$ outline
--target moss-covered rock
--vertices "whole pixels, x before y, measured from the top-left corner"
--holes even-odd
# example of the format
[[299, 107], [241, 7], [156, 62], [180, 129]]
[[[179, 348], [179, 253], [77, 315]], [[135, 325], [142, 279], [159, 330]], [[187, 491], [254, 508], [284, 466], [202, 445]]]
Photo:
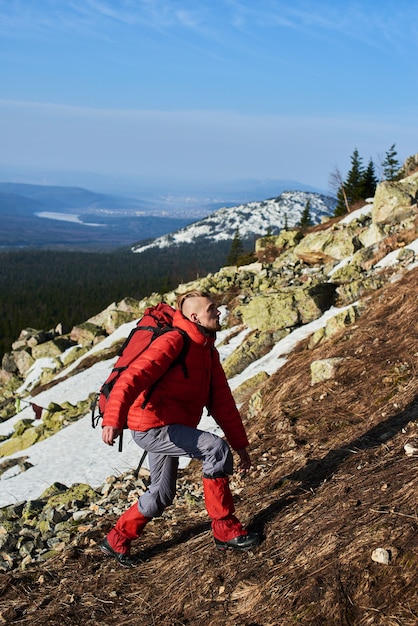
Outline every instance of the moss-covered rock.
[[262, 237], [256, 240], [255, 247], [255, 252], [258, 259], [263, 261], [271, 262], [280, 255], [283, 251], [296, 246], [303, 237], [303, 233], [298, 230], [282, 230], [280, 234]]
[[308, 347], [311, 349], [320, 343], [320, 342], [328, 339], [357, 320], [360, 314], [358, 306], [351, 306], [337, 314], [328, 320], [325, 326], [315, 331], [309, 340]]
[[249, 334], [236, 350], [235, 350], [224, 360], [223, 365], [227, 378], [231, 378], [240, 373], [249, 365], [263, 356], [270, 351], [277, 341], [288, 334], [287, 329], [275, 332], [271, 331], [255, 331]]
[[237, 307], [233, 312], [236, 316], [241, 317], [243, 322], [249, 327], [253, 329], [264, 330], [276, 330], [290, 328], [294, 327], [298, 324], [299, 316], [293, 292], [291, 290], [278, 292], [274, 294], [259, 295], [252, 298], [246, 303]]
[[284, 288], [273, 293], [260, 294], [253, 297], [247, 302], [237, 307], [233, 312], [250, 328], [266, 331], [271, 330], [282, 330], [296, 327], [302, 323], [308, 323], [318, 318], [332, 303], [335, 297], [335, 286], [328, 283], [320, 283], [309, 285]]
[[295, 255], [307, 263], [314, 264], [326, 262], [329, 258], [339, 261], [353, 254], [361, 245], [355, 235], [350, 235], [349, 229], [326, 229], [328, 230], [318, 232], [310, 233], [304, 237], [294, 250]]
[[24, 377], [29, 370], [35, 362], [35, 360], [32, 356], [30, 351], [26, 349], [23, 350], [13, 351], [12, 354], [13, 359], [20, 376]]
[[51, 358], [60, 356], [65, 349], [70, 346], [68, 342], [58, 341], [51, 340], [41, 344], [37, 345], [32, 348], [32, 356], [34, 359], [38, 359], [46, 357], [51, 357]]
[[50, 403], [45, 411], [44, 411], [42, 419], [45, 429], [45, 431], [48, 436], [58, 431], [62, 428], [86, 415], [90, 408], [90, 400], [86, 399], [74, 405], [68, 402], [64, 402], [60, 405], [54, 403]]
[[59, 482], [55, 482], [52, 484], [46, 489], [45, 490], [40, 497], [43, 500], [47, 500], [53, 496], [60, 494], [67, 491], [68, 487], [64, 484]]
[[0, 445], [0, 457], [8, 456], [25, 449], [33, 445], [44, 438], [43, 429], [39, 427], [30, 426], [20, 434], [17, 436], [15, 432], [10, 438]]
[[417, 210], [418, 188], [418, 173], [415, 173], [399, 181], [383, 181], [378, 185], [375, 193], [372, 214], [373, 223], [380, 225], [381, 224], [398, 223], [411, 216], [416, 214]]
[[46, 506], [49, 507], [59, 507], [66, 506], [70, 503], [78, 502], [79, 503], [84, 503], [93, 501], [99, 497], [99, 494], [89, 485], [82, 483], [76, 483], [64, 491], [60, 491], [52, 495], [48, 498]]
[[238, 404], [244, 401], [249, 395], [254, 393], [259, 390], [262, 385], [270, 378], [269, 373], [262, 371], [252, 377], [243, 382], [242, 384], [233, 391], [233, 395], [235, 400]]
[[83, 346], [87, 346], [91, 345], [101, 337], [106, 336], [106, 333], [101, 326], [88, 322], [83, 323], [83, 324], [73, 327], [70, 334], [71, 340], [78, 344], [80, 344]]
[[337, 285], [349, 283], [360, 280], [363, 274], [361, 267], [355, 263], [346, 263], [346, 264], [338, 268], [333, 272], [331, 277], [332, 283]]
[[32, 525], [32, 522], [36, 521], [37, 517], [42, 510], [44, 506], [44, 502], [39, 499], [30, 501], [25, 502], [22, 512], [22, 520], [23, 524], [27, 524]]
[[60, 356], [60, 360], [64, 367], [68, 366], [82, 356], [88, 351], [88, 346], [76, 346], [72, 347], [71, 349], [67, 350], [62, 354]]
[[334, 378], [336, 374], [336, 369], [338, 365], [343, 359], [339, 358], [331, 358], [319, 360], [312, 362], [310, 367], [311, 373], [311, 384], [314, 385], [321, 382]]
[[251, 395], [248, 404], [247, 416], [251, 419], [259, 416], [263, 409], [264, 388], [261, 387]]
[[79, 402], [75, 405], [65, 401], [62, 405], [51, 402], [43, 412], [41, 423], [35, 425], [33, 421], [28, 419], [22, 420], [16, 423], [15, 430], [10, 438], [0, 445], [0, 456], [8, 456], [17, 452], [23, 450], [44, 439], [52, 435], [71, 423], [78, 420], [89, 412], [91, 404], [91, 397]]
[[338, 303], [341, 307], [352, 303], [360, 299], [364, 294], [381, 288], [385, 283], [384, 278], [377, 276], [365, 276], [365, 277], [340, 285], [337, 289], [338, 299]]

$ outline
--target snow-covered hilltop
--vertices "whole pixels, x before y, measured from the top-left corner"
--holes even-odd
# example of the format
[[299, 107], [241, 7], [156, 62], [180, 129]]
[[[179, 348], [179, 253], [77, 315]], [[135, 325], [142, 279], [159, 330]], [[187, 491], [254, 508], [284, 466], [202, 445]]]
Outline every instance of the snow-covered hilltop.
[[277, 233], [287, 225], [291, 228], [298, 223], [304, 210], [309, 202], [309, 213], [313, 224], [320, 223], [321, 219], [332, 214], [336, 205], [336, 201], [333, 197], [317, 193], [300, 191], [286, 191], [277, 197], [261, 201], [251, 202], [233, 207], [223, 207], [207, 217], [170, 234], [158, 238], [146, 245], [133, 246], [131, 251], [139, 253], [152, 248], [165, 248], [176, 245], [195, 242], [200, 239], [215, 241], [232, 240], [237, 229], [242, 239], [265, 235], [268, 232]]

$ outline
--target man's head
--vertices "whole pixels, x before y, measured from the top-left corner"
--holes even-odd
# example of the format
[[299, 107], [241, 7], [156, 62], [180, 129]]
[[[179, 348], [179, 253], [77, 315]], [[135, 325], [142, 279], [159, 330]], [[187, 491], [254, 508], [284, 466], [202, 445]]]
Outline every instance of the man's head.
[[206, 293], [195, 290], [179, 295], [177, 299], [177, 304], [178, 308], [186, 318], [198, 325], [201, 331], [205, 334], [212, 334], [221, 329], [219, 320], [220, 316], [220, 312], [212, 298]]

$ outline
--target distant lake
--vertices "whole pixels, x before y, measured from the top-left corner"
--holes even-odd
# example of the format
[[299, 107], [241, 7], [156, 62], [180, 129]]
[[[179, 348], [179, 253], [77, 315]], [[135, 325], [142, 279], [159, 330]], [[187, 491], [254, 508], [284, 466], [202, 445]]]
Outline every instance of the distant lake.
[[67, 222], [76, 223], [88, 226], [105, 226], [105, 224], [101, 224], [89, 223], [84, 222], [79, 219], [78, 215], [74, 214], [61, 213], [53, 212], [40, 212], [35, 214], [37, 217]]

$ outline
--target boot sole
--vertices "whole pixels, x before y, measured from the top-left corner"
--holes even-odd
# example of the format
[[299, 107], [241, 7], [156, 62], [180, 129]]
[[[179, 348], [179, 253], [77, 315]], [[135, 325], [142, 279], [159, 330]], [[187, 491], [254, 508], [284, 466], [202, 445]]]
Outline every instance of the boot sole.
[[117, 561], [119, 565], [125, 568], [131, 568], [135, 566], [135, 564], [133, 561], [129, 562], [125, 562], [125, 563], [119, 559], [117, 555], [110, 549], [106, 546], [102, 544], [100, 548], [103, 554], [108, 557], [112, 557]]
[[215, 542], [216, 549], [220, 551], [227, 551], [228, 549], [237, 552], [246, 552], [258, 547], [258, 546], [260, 542], [258, 540], [258, 542], [251, 545], [245, 547], [233, 546], [226, 544], [222, 544], [224, 543], [219, 544]]

